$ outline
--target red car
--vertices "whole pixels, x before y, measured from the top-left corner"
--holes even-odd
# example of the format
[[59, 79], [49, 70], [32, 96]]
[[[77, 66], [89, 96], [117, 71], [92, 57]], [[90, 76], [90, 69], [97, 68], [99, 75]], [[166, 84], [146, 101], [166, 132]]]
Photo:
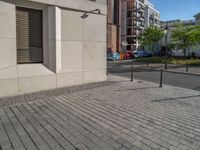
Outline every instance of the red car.
[[132, 59], [133, 57], [134, 56], [132, 51], [126, 51], [125, 58], [126, 59]]

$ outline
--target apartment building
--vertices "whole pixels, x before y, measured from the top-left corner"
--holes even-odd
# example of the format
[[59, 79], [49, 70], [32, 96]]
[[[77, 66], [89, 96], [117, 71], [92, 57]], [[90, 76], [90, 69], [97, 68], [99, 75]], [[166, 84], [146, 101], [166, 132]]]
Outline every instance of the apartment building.
[[160, 15], [159, 11], [158, 11], [155, 9], [153, 4], [148, 1], [150, 0], [145, 0], [144, 4], [145, 6], [144, 5], [145, 9], [145, 28], [148, 28], [150, 26], [154, 26], [160, 28]]
[[153, 26], [160, 27], [160, 14], [148, 0], [107, 0], [108, 6], [108, 27], [107, 44], [108, 50], [123, 52], [128, 51], [133, 51], [138, 49], [140, 45], [137, 39], [137, 36], [144, 31], [144, 29], [150, 26]]
[[108, 7], [107, 13], [108, 11], [107, 20], [107, 45], [108, 51], [111, 51], [116, 52], [117, 48], [117, 26], [114, 21], [115, 11], [114, 13], [115, 2], [117, 1], [113, 0], [107, 0], [107, 7], [108, 5], [107, 9]]
[[107, 17], [107, 0], [0, 0], [0, 25], [1, 29], [0, 36], [0, 97], [9, 96], [51, 89], [88, 83], [106, 80], [106, 39]]
[[178, 19], [174, 20], [164, 21], [161, 21], [161, 28], [164, 29], [167, 27], [170, 29], [171, 29], [175, 28], [178, 24], [182, 24], [184, 26], [188, 26], [197, 24], [195, 23], [197, 22], [193, 19], [194, 20], [183, 20], [185, 21]]
[[144, 28], [144, 23], [145, 19], [144, 12], [144, 0], [122, 0], [121, 7], [121, 43], [126, 42], [127, 42], [127, 45], [125, 46], [122, 45], [122, 49], [129, 51], [133, 51], [137, 49], [138, 49], [139, 45], [137, 38], [138, 35], [143, 32]]
[[114, 51], [112, 52], [120, 51], [120, 13], [121, 13], [120, 9], [121, 4], [121, 0], [107, 0], [108, 9], [107, 11], [108, 13], [107, 18], [107, 45], [108, 51]]
[[200, 13], [199, 13], [194, 16], [196, 23], [196, 24], [200, 24]]

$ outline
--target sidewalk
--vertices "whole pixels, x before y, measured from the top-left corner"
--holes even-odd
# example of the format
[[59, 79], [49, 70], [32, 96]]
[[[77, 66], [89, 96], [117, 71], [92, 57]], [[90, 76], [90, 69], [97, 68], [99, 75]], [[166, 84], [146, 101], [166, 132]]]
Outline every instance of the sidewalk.
[[60, 149], [71, 150], [200, 150], [200, 92], [186, 89], [167, 86], [158, 89], [158, 85], [150, 82], [142, 81], [138, 81], [130, 82], [129, 79], [116, 76], [109, 75], [107, 83], [99, 83], [92, 87], [70, 92], [60, 92], [60, 94], [52, 94], [45, 92], [46, 96], [34, 96], [34, 94], [18, 99], [17, 104], [13, 102], [17, 97], [8, 99], [9, 103], [5, 104], [5, 99], [0, 99], [0, 149], [27, 149], [56, 150]]

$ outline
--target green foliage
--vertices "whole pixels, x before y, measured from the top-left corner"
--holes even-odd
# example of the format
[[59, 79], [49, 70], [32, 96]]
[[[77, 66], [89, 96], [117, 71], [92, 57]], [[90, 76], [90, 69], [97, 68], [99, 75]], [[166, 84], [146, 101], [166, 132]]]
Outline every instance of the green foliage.
[[196, 44], [200, 43], [200, 26], [190, 26], [186, 27], [182, 25], [178, 25], [172, 32], [172, 39], [175, 44], [176, 42], [176, 45], [178, 49], [182, 49], [184, 52], [184, 56], [186, 53], [187, 50], [188, 52], [189, 53], [190, 48], [193, 46], [198, 45]]
[[200, 43], [200, 26], [196, 26], [190, 31], [189, 36], [190, 39], [191, 37], [191, 41], [192, 40], [194, 44], [196, 44]]
[[146, 29], [139, 37], [140, 38], [138, 38], [142, 46], [147, 47], [149, 47], [149, 50], [153, 50], [153, 47], [158, 44], [158, 43], [164, 36], [164, 32], [159, 28], [154, 27], [150, 27]]
[[188, 63], [187, 62], [191, 65], [200, 65], [200, 59], [194, 59], [196, 58], [188, 59], [178, 59], [172, 58], [174, 59], [171, 59], [169, 63], [174, 64], [180, 64], [184, 65]]
[[156, 63], [163, 63], [164, 61], [165, 60], [161, 57], [160, 57], [154, 56], [156, 57], [143, 58], [139, 58], [135, 61], [140, 62]]
[[176, 46], [176, 44], [172, 42], [166, 44], [167, 50], [173, 50]]

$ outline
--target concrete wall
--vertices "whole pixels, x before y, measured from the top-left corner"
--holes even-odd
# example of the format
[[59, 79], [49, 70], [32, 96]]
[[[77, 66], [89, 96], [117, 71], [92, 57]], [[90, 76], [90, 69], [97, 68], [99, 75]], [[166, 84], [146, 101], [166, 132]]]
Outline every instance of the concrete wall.
[[[1, 30], [0, 35], [0, 97], [9, 96], [44, 90], [87, 83], [106, 80], [106, 11], [107, 9], [105, 0], [98, 0], [97, 2], [93, 2], [86, 0], [13, 0], [15, 1], [7, 0], [0, 0], [0, 26]], [[16, 15], [15, 6], [19, 6], [43, 10], [43, 34], [44, 64], [17, 64], [16, 55], [17, 51], [16, 44]], [[102, 14], [89, 14], [88, 18], [82, 19], [81, 17], [85, 11], [93, 10], [91, 9], [100, 9]]]
[[[106, 66], [106, 16], [100, 15], [95, 15], [91, 14], [87, 19], [81, 19], [80, 16], [84, 13], [80, 12], [76, 12], [69, 10], [62, 9], [61, 12], [61, 16], [62, 24], [61, 22], [62, 29], [61, 40], [62, 68], [58, 75], [58, 87], [63, 86], [63, 84], [69, 85], [99, 81], [105, 80]], [[71, 22], [68, 20], [74, 20]], [[63, 75], [67, 73], [67, 76]], [[68, 80], [69, 77], [72, 80]]]

